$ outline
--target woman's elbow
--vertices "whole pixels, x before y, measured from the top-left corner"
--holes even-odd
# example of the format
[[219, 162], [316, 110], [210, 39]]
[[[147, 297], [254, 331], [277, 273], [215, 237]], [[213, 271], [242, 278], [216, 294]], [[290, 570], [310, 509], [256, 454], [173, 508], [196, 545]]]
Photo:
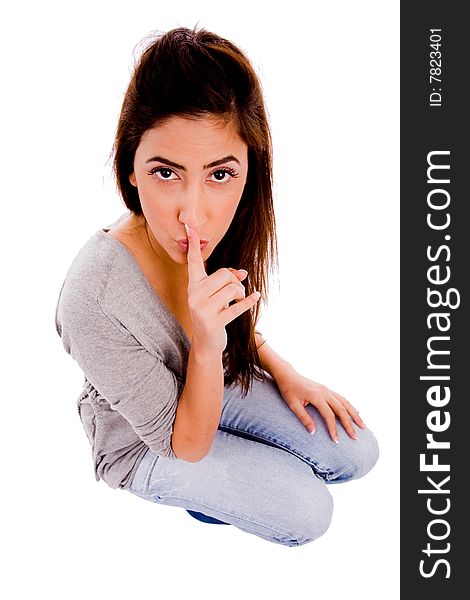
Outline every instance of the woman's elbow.
[[209, 449], [202, 450], [195, 447], [195, 445], [187, 442], [182, 443], [173, 435], [171, 442], [172, 451], [176, 459], [185, 460], [183, 461], [194, 463], [200, 462], [208, 453]]

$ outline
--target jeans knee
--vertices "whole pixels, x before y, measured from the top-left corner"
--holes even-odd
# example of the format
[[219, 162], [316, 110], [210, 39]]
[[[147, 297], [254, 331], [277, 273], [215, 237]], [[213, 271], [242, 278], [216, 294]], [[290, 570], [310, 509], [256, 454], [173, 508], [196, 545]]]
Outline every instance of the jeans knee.
[[378, 443], [373, 433], [368, 429], [358, 431], [358, 439], [352, 442], [353, 451], [351, 457], [351, 466], [352, 470], [351, 474], [352, 478], [357, 479], [364, 476], [373, 468], [377, 461], [379, 456], [379, 450]]
[[312, 541], [322, 536], [328, 529], [332, 520], [333, 508], [333, 499], [329, 492], [322, 497], [322, 502], [311, 506], [310, 512], [305, 518], [303, 526], [297, 536], [298, 545], [303, 545]]
[[313, 541], [323, 535], [328, 529], [332, 520], [333, 508], [333, 500], [331, 495], [324, 485], [321, 492], [317, 487], [313, 496], [308, 497], [304, 496], [305, 501], [300, 502], [291, 507], [289, 530], [290, 534], [276, 539], [278, 543], [288, 546], [299, 546]]

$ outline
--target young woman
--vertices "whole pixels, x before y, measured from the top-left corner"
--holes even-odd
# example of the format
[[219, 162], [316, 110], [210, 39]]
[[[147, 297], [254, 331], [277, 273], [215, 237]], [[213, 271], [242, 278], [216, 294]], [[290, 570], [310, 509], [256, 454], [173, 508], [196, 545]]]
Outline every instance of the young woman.
[[77, 361], [86, 378], [78, 402], [79, 413], [92, 448], [96, 478], [156, 503], [181, 507], [200, 520], [229, 524], [273, 542], [291, 546], [302, 545], [324, 534], [330, 523], [333, 502], [326, 485], [362, 477], [372, 468], [378, 457], [377, 441], [345, 397], [307, 378], [269, 347], [255, 328], [277, 252], [272, 193], [271, 139], [260, 84], [248, 59], [233, 43], [205, 30], [177, 28], [153, 40], [137, 64], [124, 99], [114, 146], [114, 172], [128, 213], [110, 227], [98, 230], [84, 245], [72, 263], [62, 287], [56, 311], [56, 327], [67, 352]]

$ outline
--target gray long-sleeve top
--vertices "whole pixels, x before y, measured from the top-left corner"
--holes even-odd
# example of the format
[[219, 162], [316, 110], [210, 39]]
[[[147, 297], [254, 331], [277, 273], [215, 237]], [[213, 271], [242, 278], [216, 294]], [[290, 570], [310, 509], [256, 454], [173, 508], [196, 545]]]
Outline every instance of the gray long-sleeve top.
[[106, 233], [107, 229], [99, 229], [83, 246], [71, 264], [60, 292], [56, 310], [56, 328], [65, 349], [79, 365], [85, 376], [84, 386], [77, 400], [79, 414], [91, 445], [96, 479], [103, 479], [111, 488], [127, 487], [148, 447], [161, 456], [176, 458], [170, 445], [178, 398], [183, 389], [190, 346], [188, 337], [176, 319], [156, 293], [127, 247]]

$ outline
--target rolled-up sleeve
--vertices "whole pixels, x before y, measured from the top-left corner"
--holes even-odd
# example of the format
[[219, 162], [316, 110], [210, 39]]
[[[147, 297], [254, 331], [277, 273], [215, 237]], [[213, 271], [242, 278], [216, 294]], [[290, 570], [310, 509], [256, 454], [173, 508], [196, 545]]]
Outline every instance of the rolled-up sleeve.
[[150, 351], [117, 319], [111, 318], [100, 303], [99, 298], [69, 305], [66, 301], [59, 306], [56, 317], [56, 327], [65, 349], [79, 365], [87, 379], [107, 402], [127, 420], [141, 440], [153, 451], [162, 456], [176, 458], [171, 447], [171, 438], [181, 383], [170, 368], [164, 363], [164, 357], [156, 351]]

